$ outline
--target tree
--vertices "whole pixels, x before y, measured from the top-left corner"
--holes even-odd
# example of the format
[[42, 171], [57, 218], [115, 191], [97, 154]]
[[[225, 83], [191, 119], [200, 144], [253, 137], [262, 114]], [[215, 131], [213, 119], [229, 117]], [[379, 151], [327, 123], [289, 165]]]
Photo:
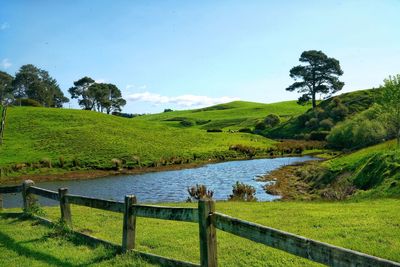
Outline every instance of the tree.
[[17, 73], [13, 82], [13, 89], [15, 98], [19, 99], [20, 106], [21, 104], [21, 98], [29, 98], [38, 101], [42, 105], [48, 107], [62, 107], [63, 103], [70, 101], [65, 97], [58, 84], [56, 80], [50, 76], [48, 72], [40, 69], [31, 64], [26, 64], [28, 65], [23, 65]]
[[13, 92], [12, 83], [14, 78], [6, 72], [0, 71], [0, 105], [2, 104], [6, 104], [12, 96], [12, 90]]
[[384, 80], [384, 84], [381, 88], [382, 92], [381, 97], [379, 102], [383, 108], [384, 112], [384, 118], [386, 119], [387, 123], [394, 132], [397, 140], [397, 147], [400, 147], [400, 74], [393, 76], [389, 76], [389, 78]]
[[126, 103], [126, 102], [122, 97], [121, 91], [113, 84], [99, 83], [95, 83], [90, 85], [87, 91], [87, 96], [91, 103], [90, 109], [96, 110], [100, 112], [106, 111], [108, 115], [109, 114], [114, 111], [121, 112], [122, 108]]
[[78, 99], [78, 104], [83, 107], [83, 109], [87, 110], [91, 110], [93, 106], [93, 101], [88, 94], [88, 89], [91, 85], [95, 83], [95, 82], [92, 78], [85, 76], [79, 80], [74, 82], [74, 86], [70, 88], [68, 90], [71, 95], [71, 99], [72, 98]]
[[299, 61], [307, 64], [305, 65], [300, 65], [293, 67], [290, 71], [290, 77], [296, 81], [285, 90], [290, 91], [296, 91], [303, 94], [299, 99], [299, 103], [301, 104], [312, 100], [313, 110], [316, 106], [316, 94], [318, 93], [331, 95], [336, 92], [341, 90], [345, 84], [337, 78], [343, 74], [338, 60], [326, 56], [322, 51], [311, 50], [309, 51], [304, 51], [301, 55]]

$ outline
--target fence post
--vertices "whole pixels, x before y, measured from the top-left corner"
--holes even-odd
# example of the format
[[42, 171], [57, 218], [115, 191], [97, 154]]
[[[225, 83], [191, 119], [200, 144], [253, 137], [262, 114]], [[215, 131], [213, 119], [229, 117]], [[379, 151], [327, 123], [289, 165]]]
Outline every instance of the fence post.
[[72, 222], [70, 206], [66, 197], [64, 196], [68, 193], [68, 189], [66, 188], [59, 188], [58, 190], [59, 194], [59, 198], [61, 215], [61, 221], [70, 227], [72, 226]]
[[136, 216], [133, 215], [133, 206], [137, 201], [136, 196], [132, 195], [129, 195], [125, 196], [125, 207], [123, 221], [123, 227], [122, 248], [122, 252], [126, 252], [135, 248], [135, 246]]
[[1, 193], [0, 195], [0, 210], [4, 209], [3, 208], [3, 197]]
[[28, 191], [29, 187], [33, 186], [34, 184], [35, 183], [31, 180], [25, 180], [22, 185], [22, 189], [23, 205], [24, 212], [29, 212], [32, 207], [36, 201], [35, 197], [31, 194]]
[[215, 201], [208, 199], [200, 199], [198, 203], [199, 222], [200, 256], [200, 266], [205, 267], [217, 267], [217, 246], [216, 229], [212, 223], [213, 217], [211, 216], [215, 211]]

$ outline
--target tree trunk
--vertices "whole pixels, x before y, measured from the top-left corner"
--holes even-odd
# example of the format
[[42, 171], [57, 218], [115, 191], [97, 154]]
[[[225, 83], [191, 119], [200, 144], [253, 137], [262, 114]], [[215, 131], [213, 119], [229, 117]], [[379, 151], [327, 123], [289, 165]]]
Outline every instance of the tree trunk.
[[312, 93], [312, 108], [314, 109], [316, 106], [316, 97], [315, 93]]

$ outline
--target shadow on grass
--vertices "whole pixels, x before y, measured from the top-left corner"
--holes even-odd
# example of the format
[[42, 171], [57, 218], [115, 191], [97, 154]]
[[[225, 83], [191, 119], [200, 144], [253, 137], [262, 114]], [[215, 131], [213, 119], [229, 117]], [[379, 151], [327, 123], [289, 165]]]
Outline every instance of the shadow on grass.
[[[15, 251], [19, 255], [39, 261], [52, 265], [69, 267], [76, 266], [88, 266], [108, 260], [114, 258], [117, 252], [112, 248], [106, 248], [110, 251], [106, 255], [102, 255], [90, 260], [89, 262], [79, 264], [75, 264], [68, 262], [46, 253], [33, 249], [25, 247], [24, 244], [33, 243], [41, 243], [45, 242], [50, 239], [55, 239], [62, 238], [62, 236], [54, 235], [51, 232], [39, 238], [29, 240], [21, 241], [17, 241], [10, 236], [6, 234], [0, 230], [0, 245], [4, 246], [6, 249]], [[15, 219], [8, 223], [13, 224], [19, 221], [31, 221], [36, 224], [35, 220], [30, 220], [19, 213], [0, 213], [0, 219]], [[71, 234], [65, 239], [65, 242], [70, 242], [76, 245], [83, 245], [94, 248], [98, 246], [89, 243], [77, 236]]]

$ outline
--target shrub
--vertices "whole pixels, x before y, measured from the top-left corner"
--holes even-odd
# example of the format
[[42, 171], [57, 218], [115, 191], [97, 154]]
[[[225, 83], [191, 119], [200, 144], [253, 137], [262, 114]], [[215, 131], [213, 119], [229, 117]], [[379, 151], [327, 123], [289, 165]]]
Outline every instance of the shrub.
[[182, 120], [180, 123], [180, 125], [184, 126], [185, 127], [189, 127], [194, 125], [194, 123], [190, 121], [186, 120]]
[[305, 125], [307, 128], [312, 129], [317, 129], [319, 124], [319, 122], [317, 118], [312, 118], [306, 122]]
[[336, 125], [331, 131], [327, 138], [328, 143], [331, 147], [338, 148], [347, 148], [351, 149], [363, 147], [378, 143], [382, 141], [387, 137], [388, 133], [384, 126], [379, 118], [379, 113], [377, 112], [375, 107], [370, 108], [370, 109], [358, 114], [354, 117]]
[[281, 122], [279, 116], [275, 114], [270, 114], [264, 119], [264, 123], [269, 126], [271, 127], [275, 127], [277, 125]]
[[47, 158], [44, 158], [40, 160], [40, 164], [44, 167], [48, 168], [52, 168], [52, 164], [51, 159]]
[[220, 129], [207, 129], [207, 132], [222, 132], [222, 130]]
[[329, 133], [328, 131], [312, 131], [310, 134], [310, 140], [322, 141], [326, 140], [326, 138]]
[[237, 181], [232, 187], [232, 194], [230, 195], [229, 196], [228, 200], [231, 201], [248, 201], [246, 202], [253, 201], [257, 201], [257, 197], [256, 199], [255, 194], [256, 191], [254, 187], [250, 185], [245, 184], [241, 182]]
[[341, 121], [346, 118], [347, 115], [349, 111], [347, 107], [342, 104], [338, 104], [337, 107], [333, 108], [330, 113], [330, 116], [336, 121]]
[[232, 150], [240, 152], [244, 154], [251, 159], [252, 158], [256, 155], [256, 149], [252, 147], [242, 145], [238, 144], [240, 145], [233, 145], [229, 147], [229, 150]]
[[189, 196], [187, 199], [187, 202], [192, 202], [192, 200], [208, 199], [212, 199], [214, 192], [211, 190], [207, 190], [207, 186], [203, 185], [196, 184], [196, 186], [192, 186], [188, 188], [187, 189]]
[[237, 131], [247, 133], [252, 133], [252, 130], [249, 128], [242, 128]]
[[264, 122], [258, 122], [255, 126], [255, 130], [261, 131], [266, 129], [266, 126]]
[[173, 110], [169, 108], [165, 109], [164, 108], [164, 113], [168, 112], [172, 112]]
[[333, 121], [330, 119], [325, 119], [321, 121], [320, 120], [319, 125], [320, 127], [325, 130], [330, 130], [334, 125]]
[[60, 168], [63, 168], [65, 165], [65, 158], [62, 156], [60, 156], [59, 159], [59, 164]]
[[113, 158], [111, 161], [113, 165], [113, 168], [116, 170], [120, 170], [122, 167], [122, 161], [119, 159]]
[[42, 105], [37, 101], [32, 99], [26, 98], [22, 99], [19, 99], [15, 100], [14, 106], [15, 105], [28, 106], [37, 107], [41, 107]]

